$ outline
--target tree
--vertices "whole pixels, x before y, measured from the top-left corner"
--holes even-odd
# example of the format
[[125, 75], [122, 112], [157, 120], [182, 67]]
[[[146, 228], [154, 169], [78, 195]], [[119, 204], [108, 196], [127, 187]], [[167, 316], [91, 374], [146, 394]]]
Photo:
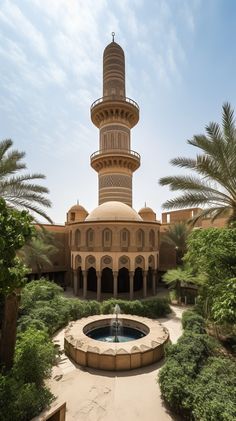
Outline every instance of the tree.
[[34, 233], [34, 229], [32, 225], [32, 218], [27, 211], [19, 211], [8, 208], [4, 200], [0, 197], [0, 292], [4, 297], [4, 310], [1, 334], [0, 351], [0, 364], [4, 365], [7, 370], [12, 366], [16, 336], [16, 325], [19, 301], [18, 291], [24, 284], [26, 280], [25, 276], [28, 270], [16, 255], [17, 250], [24, 245], [26, 241], [30, 239]]
[[194, 171], [196, 175], [181, 176], [181, 175], [165, 177], [160, 179], [159, 182], [162, 186], [168, 185], [172, 191], [179, 191], [183, 192], [181, 196], [166, 201], [162, 206], [169, 209], [190, 207], [203, 206], [204, 208], [201, 212], [192, 219], [193, 224], [203, 217], [211, 217], [213, 220], [219, 216], [223, 216], [227, 217], [228, 223], [236, 222], [236, 127], [234, 117], [234, 112], [229, 103], [223, 104], [222, 119], [222, 129], [218, 123], [211, 122], [206, 128], [206, 135], [195, 135], [192, 140], [188, 140], [188, 144], [200, 149], [200, 153], [195, 159], [180, 157], [171, 160], [172, 165], [189, 170]]
[[43, 209], [43, 207], [49, 207], [52, 205], [45, 195], [49, 193], [47, 188], [38, 184], [34, 184], [34, 180], [42, 179], [46, 178], [43, 174], [37, 173], [32, 174], [14, 175], [25, 168], [26, 170], [26, 164], [22, 160], [26, 154], [17, 150], [9, 150], [13, 145], [12, 140], [8, 139], [0, 142], [0, 197], [4, 198], [8, 206], [21, 210], [27, 210], [41, 216], [50, 222], [52, 222], [50, 218]]
[[162, 241], [175, 247], [176, 253], [176, 261], [177, 265], [183, 264], [182, 263], [182, 259], [186, 250], [186, 243], [189, 232], [189, 227], [183, 222], [179, 222], [169, 227], [169, 228], [164, 234], [162, 238]]
[[43, 270], [45, 266], [52, 266], [52, 258], [58, 251], [56, 244], [59, 244], [55, 240], [51, 233], [49, 233], [44, 229], [37, 231], [37, 234], [30, 242], [26, 243], [19, 253], [19, 256], [23, 258], [24, 263], [29, 267], [33, 269], [36, 268], [39, 278], [41, 277]]
[[163, 279], [166, 284], [172, 289], [175, 289], [177, 294], [177, 298], [179, 299], [181, 295], [181, 286], [184, 284], [188, 284], [201, 285], [203, 281], [203, 278], [199, 275], [198, 277], [193, 275], [193, 273], [188, 269], [181, 267], [176, 268], [178, 269], [173, 269], [169, 270], [163, 275]]
[[218, 323], [231, 323], [235, 322], [236, 312], [235, 306], [236, 298], [235, 277], [236, 279], [236, 228], [210, 228], [202, 230], [193, 230], [189, 236], [187, 242], [187, 252], [184, 257], [184, 262], [191, 270], [193, 275], [197, 277], [202, 276], [204, 281], [199, 289], [199, 304], [204, 315]]

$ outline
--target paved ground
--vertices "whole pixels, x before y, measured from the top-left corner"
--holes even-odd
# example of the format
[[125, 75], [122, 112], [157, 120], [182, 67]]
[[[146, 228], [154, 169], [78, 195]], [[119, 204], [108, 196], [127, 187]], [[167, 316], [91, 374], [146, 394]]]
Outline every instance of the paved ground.
[[[62, 353], [61, 360], [56, 368], [54, 366], [52, 376], [48, 383], [53, 394], [58, 397], [59, 401], [67, 401], [67, 408], [66, 421], [154, 421], [166, 421], [175, 419], [167, 410], [163, 405], [160, 395], [160, 389], [156, 382], [158, 372], [163, 362], [156, 363], [148, 367], [126, 372], [114, 373], [82, 368], [74, 364]], [[175, 342], [181, 334], [181, 316], [184, 309], [179, 307], [174, 307], [173, 312], [168, 318], [160, 319], [161, 323], [168, 328], [170, 335], [171, 341]], [[55, 336], [55, 341], [63, 347], [64, 329]]]

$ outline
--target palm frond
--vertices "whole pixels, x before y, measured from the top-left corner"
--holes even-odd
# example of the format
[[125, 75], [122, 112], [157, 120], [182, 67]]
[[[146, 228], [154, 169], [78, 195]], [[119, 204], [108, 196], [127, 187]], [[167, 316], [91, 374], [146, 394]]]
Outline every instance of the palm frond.
[[225, 102], [227, 103], [223, 104], [222, 124], [225, 138], [227, 142], [235, 142], [236, 130], [234, 116], [234, 111], [231, 107], [229, 103]]
[[184, 192], [181, 196], [166, 201], [162, 206], [167, 209], [180, 209], [200, 206], [206, 208], [192, 220], [195, 222], [204, 217], [208, 216], [214, 219], [225, 214], [232, 221], [236, 220], [236, 130], [234, 118], [234, 112], [230, 105], [227, 103], [223, 105], [222, 116], [222, 125], [211, 121], [206, 127], [206, 135], [195, 135], [192, 139], [187, 141], [190, 145], [197, 147], [202, 152], [196, 156], [196, 159], [179, 157], [171, 160], [172, 165], [182, 168], [189, 169], [197, 173], [197, 176], [173, 176], [160, 178], [159, 184], [163, 186], [169, 186], [170, 190]]
[[[51, 202], [46, 196], [49, 192], [46, 187], [36, 183], [34, 183], [34, 180], [42, 180], [46, 177], [40, 173], [35, 173], [31, 174], [27, 173], [23, 174], [18, 174], [22, 169], [26, 169], [26, 164], [21, 160], [25, 157], [25, 153], [17, 150], [11, 150], [13, 143], [11, 139], [7, 139], [0, 142], [0, 197], [4, 198], [9, 206], [20, 210], [25, 209], [33, 212], [33, 213], [42, 217], [51, 223], [52, 221], [50, 217], [46, 213], [42, 208], [51, 206]], [[36, 222], [36, 218], [34, 214], [34, 218]]]

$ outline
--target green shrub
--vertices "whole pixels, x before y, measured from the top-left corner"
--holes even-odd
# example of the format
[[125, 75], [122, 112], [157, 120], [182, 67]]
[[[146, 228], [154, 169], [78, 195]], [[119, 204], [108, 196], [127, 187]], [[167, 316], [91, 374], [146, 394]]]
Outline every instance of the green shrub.
[[167, 361], [164, 367], [160, 370], [159, 377], [159, 382], [161, 391], [163, 398], [167, 401], [171, 408], [177, 412], [184, 413], [191, 410], [193, 398], [192, 389], [193, 391], [193, 385], [196, 378], [207, 358], [211, 355], [216, 345], [214, 341], [206, 335], [202, 334], [196, 334], [187, 332], [179, 338], [177, 344], [171, 345], [166, 349]]
[[0, 373], [0, 402], [5, 404], [0, 405], [0, 421], [30, 421], [33, 417], [37, 415], [46, 407], [52, 402], [53, 396], [47, 388], [43, 387], [38, 387], [32, 383], [28, 383], [24, 384], [21, 380], [17, 380], [10, 375], [6, 376], [2, 376]]
[[136, 300], [132, 301], [128, 301], [119, 299], [110, 299], [102, 302], [101, 306], [101, 310], [102, 314], [108, 314], [113, 313], [115, 305], [118, 304], [120, 308], [122, 313], [127, 314], [136, 315], [153, 318], [163, 317], [172, 311], [171, 310], [167, 299], [156, 298], [142, 301]]
[[101, 304], [97, 301], [93, 300], [89, 301], [85, 301], [74, 299], [76, 300], [68, 300], [70, 309], [69, 310], [70, 314], [70, 318], [71, 320], [75, 320], [79, 319], [83, 317], [88, 317], [89, 315], [100, 314], [100, 308]]
[[94, 300], [90, 300], [90, 301], [85, 302], [84, 308], [84, 312], [85, 312], [83, 317], [87, 317], [91, 315], [101, 314], [101, 305], [98, 301]]
[[62, 294], [63, 289], [53, 282], [41, 278], [40, 280], [35, 280], [30, 282], [23, 288], [21, 296], [21, 310], [23, 313], [27, 313], [31, 311], [35, 306], [37, 302], [42, 301], [47, 302], [52, 300]]
[[193, 413], [195, 421], [210, 421], [214, 420], [221, 421], [234, 421], [236, 418], [236, 402], [235, 398], [236, 394], [236, 367], [235, 362], [230, 361], [228, 358], [215, 358], [209, 358], [205, 367], [204, 367], [194, 383], [193, 394]]
[[36, 330], [43, 330], [48, 331], [48, 329], [47, 327], [43, 321], [39, 319], [33, 318], [29, 315], [25, 315], [20, 318], [18, 322], [18, 332], [22, 332], [26, 331], [26, 329], [30, 328]]
[[147, 317], [153, 318], [164, 317], [168, 314], [172, 312], [171, 311], [169, 304], [169, 300], [165, 298], [155, 298], [147, 300], [146, 300], [142, 302], [144, 309], [144, 315]]
[[180, 364], [177, 360], [173, 359], [168, 359], [163, 368], [160, 370], [158, 380], [163, 398], [175, 412], [179, 413], [179, 412], [183, 413], [185, 411], [187, 412], [191, 407], [191, 400], [190, 395], [193, 385], [194, 379], [188, 375], [185, 371], [185, 367]]
[[16, 346], [14, 363], [13, 368], [13, 372], [16, 379], [25, 383], [34, 383], [38, 387], [43, 385], [44, 379], [50, 376], [51, 368], [55, 358], [55, 349], [46, 332], [32, 329], [28, 329], [23, 333], [19, 334]]
[[203, 317], [195, 312], [190, 310], [187, 311], [182, 314], [182, 325], [183, 329], [193, 332], [198, 333], [205, 333], [205, 322]]
[[48, 304], [38, 308], [33, 309], [30, 315], [32, 319], [36, 319], [40, 320], [45, 324], [47, 328], [49, 333], [51, 334], [57, 330], [61, 325], [60, 320], [60, 316], [59, 311], [55, 311], [53, 307]]

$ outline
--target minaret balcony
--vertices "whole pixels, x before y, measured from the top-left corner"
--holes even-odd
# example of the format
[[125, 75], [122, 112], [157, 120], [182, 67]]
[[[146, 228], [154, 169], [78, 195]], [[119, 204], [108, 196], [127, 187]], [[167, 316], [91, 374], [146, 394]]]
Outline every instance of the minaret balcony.
[[90, 156], [90, 160], [92, 168], [98, 172], [104, 168], [115, 167], [129, 168], [133, 172], [139, 168], [141, 159], [140, 154], [132, 150], [112, 149], [106, 149], [104, 150], [99, 150], [95, 152]]
[[105, 123], [109, 121], [126, 121], [128, 126], [131, 128], [137, 124], [139, 120], [139, 107], [137, 103], [133, 100], [129, 98], [120, 96], [113, 95], [111, 96], [107, 96], [100, 98], [93, 102], [90, 109], [91, 111], [91, 119], [94, 125], [99, 128]]

